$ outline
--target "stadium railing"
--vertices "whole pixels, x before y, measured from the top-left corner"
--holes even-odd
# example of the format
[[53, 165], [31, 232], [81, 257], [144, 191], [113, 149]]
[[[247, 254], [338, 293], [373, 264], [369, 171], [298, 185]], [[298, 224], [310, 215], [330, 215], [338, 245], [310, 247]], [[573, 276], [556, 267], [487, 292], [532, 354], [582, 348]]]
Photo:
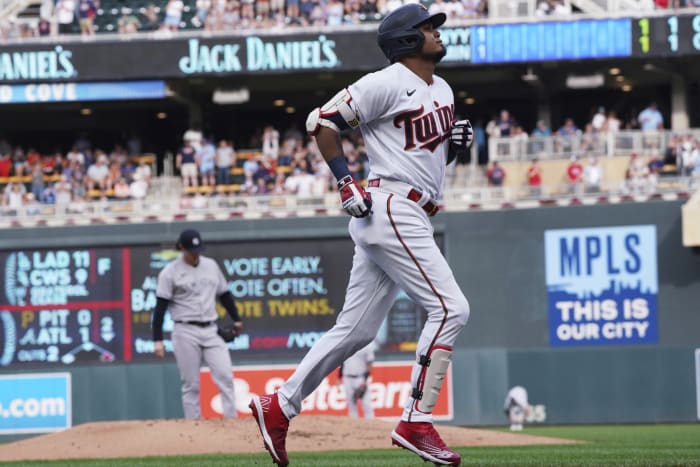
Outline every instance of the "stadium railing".
[[597, 133], [589, 134], [583, 133], [567, 136], [556, 135], [545, 137], [530, 136], [526, 138], [512, 137], [491, 137], [488, 141], [489, 153], [491, 160], [508, 161], [517, 161], [537, 159], [569, 159], [573, 156], [628, 156], [634, 153], [646, 156], [656, 153], [663, 157], [664, 152], [673, 138], [690, 135], [694, 137], [696, 141], [700, 141], [700, 129], [689, 129], [687, 130], [662, 130], [656, 131], [622, 130], [618, 132]]

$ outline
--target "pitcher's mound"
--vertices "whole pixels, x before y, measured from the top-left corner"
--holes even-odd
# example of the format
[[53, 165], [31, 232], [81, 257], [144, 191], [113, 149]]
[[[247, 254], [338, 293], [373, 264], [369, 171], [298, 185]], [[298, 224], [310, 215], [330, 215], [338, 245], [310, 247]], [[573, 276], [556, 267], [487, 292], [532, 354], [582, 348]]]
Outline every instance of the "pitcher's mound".
[[[245, 418], [234, 420], [153, 420], [86, 423], [64, 431], [0, 445], [0, 461], [79, 459], [110, 458], [207, 454], [223, 454], [264, 452], [262, 438], [253, 419]], [[287, 444], [287, 452], [357, 449], [391, 448], [390, 434], [396, 422], [381, 421], [332, 416], [299, 416], [291, 423]], [[437, 428], [448, 446], [500, 446], [573, 443], [573, 441], [522, 434], [496, 432], [487, 430], [471, 429], [444, 425]]]

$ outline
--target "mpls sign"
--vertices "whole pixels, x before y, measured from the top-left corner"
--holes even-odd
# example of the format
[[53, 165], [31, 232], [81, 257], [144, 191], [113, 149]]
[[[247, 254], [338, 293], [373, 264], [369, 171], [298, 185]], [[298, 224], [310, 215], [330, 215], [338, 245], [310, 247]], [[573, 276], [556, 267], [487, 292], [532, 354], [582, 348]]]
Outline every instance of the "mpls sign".
[[545, 253], [550, 345], [555, 346], [629, 344], [654, 343], [658, 341], [657, 313], [658, 281], [657, 277], [656, 228], [652, 225], [555, 230], [545, 231]]
[[268, 41], [260, 37], [254, 36], [248, 37], [240, 43], [210, 44], [201, 43], [199, 39], [190, 39], [187, 44], [187, 54], [179, 58], [178, 65], [180, 71], [188, 75], [203, 73], [227, 73], [245, 71], [266, 71], [301, 70], [334, 68], [338, 66], [339, 60], [335, 50], [336, 42], [323, 35], [309, 40]]

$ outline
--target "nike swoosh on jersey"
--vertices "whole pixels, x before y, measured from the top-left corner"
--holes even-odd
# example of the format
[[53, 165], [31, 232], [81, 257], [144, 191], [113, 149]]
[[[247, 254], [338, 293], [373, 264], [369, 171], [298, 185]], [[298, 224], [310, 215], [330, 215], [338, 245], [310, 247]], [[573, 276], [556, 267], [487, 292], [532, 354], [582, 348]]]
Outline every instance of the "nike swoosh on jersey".
[[412, 89], [414, 90], [407, 90], [407, 96], [409, 96], [409, 97], [413, 95], [416, 91], [416, 89]]

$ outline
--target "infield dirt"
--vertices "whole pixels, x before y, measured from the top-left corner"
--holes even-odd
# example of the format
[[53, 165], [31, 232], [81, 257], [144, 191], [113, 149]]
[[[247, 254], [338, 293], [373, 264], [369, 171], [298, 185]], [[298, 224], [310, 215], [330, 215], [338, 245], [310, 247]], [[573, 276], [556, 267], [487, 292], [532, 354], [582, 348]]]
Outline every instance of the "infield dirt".
[[[204, 454], [249, 453], [264, 452], [261, 436], [252, 417], [233, 420], [156, 420], [99, 422], [82, 424], [67, 430], [0, 445], [0, 461], [83, 459], [185, 455]], [[390, 435], [395, 423], [381, 420], [370, 420], [331, 416], [299, 416], [291, 424], [286, 448], [290, 452], [385, 448], [391, 447]], [[512, 446], [519, 445], [568, 444], [574, 441], [515, 433], [466, 428], [443, 425], [437, 428], [445, 442], [451, 446]]]

